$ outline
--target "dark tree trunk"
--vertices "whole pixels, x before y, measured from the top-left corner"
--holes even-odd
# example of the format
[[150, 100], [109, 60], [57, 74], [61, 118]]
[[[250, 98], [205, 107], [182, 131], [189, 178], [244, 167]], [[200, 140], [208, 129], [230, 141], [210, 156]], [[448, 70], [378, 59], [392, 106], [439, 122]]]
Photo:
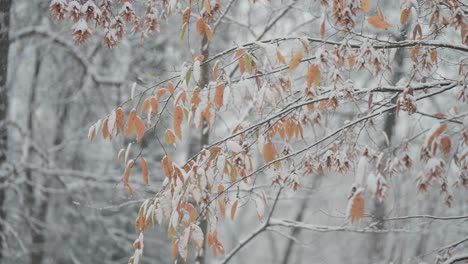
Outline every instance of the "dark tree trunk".
[[0, 0], [0, 263], [3, 263], [3, 248], [5, 243], [4, 238], [5, 232], [4, 223], [6, 220], [6, 212], [5, 208], [6, 190], [5, 184], [9, 173], [6, 165], [7, 159], [7, 144], [8, 140], [7, 125], [6, 123], [7, 119], [8, 107], [7, 78], [9, 43], [9, 35], [11, 0]]
[[[200, 151], [203, 147], [209, 143], [209, 133], [207, 129], [206, 129], [208, 125], [204, 120], [202, 126], [200, 133], [200, 138], [193, 138], [190, 144], [189, 156], [191, 157]], [[196, 257], [196, 263], [202, 264], [206, 264], [206, 246], [207, 224], [207, 220], [202, 220], [200, 227], [204, 235], [204, 240], [202, 253]], [[200, 71], [200, 82], [199, 84], [201, 89], [205, 88], [206, 85], [208, 85], [210, 77], [210, 69], [208, 63], [201, 66]], [[201, 52], [205, 59], [208, 59], [209, 55], [209, 45], [208, 38], [204, 37], [201, 44]]]

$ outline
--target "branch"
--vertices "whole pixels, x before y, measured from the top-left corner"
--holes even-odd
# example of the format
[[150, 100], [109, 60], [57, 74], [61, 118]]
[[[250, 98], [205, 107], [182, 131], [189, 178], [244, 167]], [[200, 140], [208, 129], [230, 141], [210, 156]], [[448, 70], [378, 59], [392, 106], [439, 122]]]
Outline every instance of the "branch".
[[265, 230], [270, 225], [270, 221], [275, 208], [279, 199], [279, 197], [283, 188], [284, 187], [281, 187], [278, 192], [276, 196], [268, 217], [265, 222], [252, 233], [245, 239], [235, 247], [232, 251], [227, 254], [225, 258], [221, 263], [224, 264], [229, 262], [232, 257], [246, 245], [254, 238]]
[[413, 231], [406, 229], [384, 229], [362, 228], [355, 228], [348, 226], [335, 226], [315, 225], [304, 223], [286, 219], [270, 219], [270, 226], [281, 226], [291, 228], [298, 228], [316, 232], [347, 232], [367, 234], [368, 233], [420, 233], [420, 231]]
[[446, 260], [443, 264], [450, 264], [465, 260], [468, 260], [468, 253], [464, 253], [462, 254], [458, 254], [453, 256]]
[[411, 216], [406, 216], [396, 217], [384, 218], [383, 220], [389, 221], [394, 220], [402, 220], [415, 219], [419, 219], [423, 218], [424, 219], [443, 220], [453, 220], [468, 219], [468, 215], [456, 216], [449, 216], [445, 217], [443, 216], [423, 215], [413, 215]]
[[78, 62], [84, 68], [85, 72], [90, 74], [93, 80], [97, 83], [111, 85], [120, 85], [125, 81], [122, 79], [117, 79], [109, 78], [102, 76], [98, 75], [95, 69], [94, 65], [87, 60], [85, 55], [74, 45], [65, 40], [59, 35], [52, 32], [44, 27], [27, 27], [20, 30], [10, 37], [10, 43], [12, 43], [22, 39], [30, 37], [35, 35], [42, 36], [49, 39], [54, 43], [62, 47], [71, 52], [71, 54]]

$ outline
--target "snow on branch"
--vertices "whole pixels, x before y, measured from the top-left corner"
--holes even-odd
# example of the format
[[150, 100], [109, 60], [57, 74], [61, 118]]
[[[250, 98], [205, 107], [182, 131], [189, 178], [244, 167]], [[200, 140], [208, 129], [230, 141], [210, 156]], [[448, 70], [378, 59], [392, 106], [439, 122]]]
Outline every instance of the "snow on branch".
[[30, 37], [35, 36], [42, 36], [49, 39], [56, 44], [62, 47], [71, 52], [71, 54], [78, 62], [84, 69], [86, 73], [90, 74], [92, 78], [96, 83], [110, 85], [119, 85], [123, 83], [125, 79], [118, 79], [102, 76], [98, 74], [95, 67], [77, 47], [77, 46], [67, 41], [58, 35], [43, 27], [27, 27], [20, 30], [10, 37], [10, 42], [12, 43], [19, 40]]

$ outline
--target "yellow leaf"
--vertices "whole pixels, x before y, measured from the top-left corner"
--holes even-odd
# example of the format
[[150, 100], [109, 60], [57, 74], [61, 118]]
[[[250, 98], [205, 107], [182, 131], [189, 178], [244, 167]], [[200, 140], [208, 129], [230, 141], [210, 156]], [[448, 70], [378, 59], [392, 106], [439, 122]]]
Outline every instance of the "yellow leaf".
[[363, 12], [368, 12], [369, 10], [369, 0], [361, 0], [361, 8]]
[[301, 61], [303, 57], [303, 53], [301, 52], [299, 52], [294, 55], [289, 64], [289, 71], [292, 71], [297, 68]]
[[172, 129], [167, 129], [165, 133], [165, 143], [169, 145], [171, 144], [175, 144], [176, 142], [176, 136]]
[[119, 151], [118, 155], [118, 159], [119, 161], [122, 160], [123, 157], [125, 153], [125, 149], [123, 148], [122, 147]]
[[285, 58], [284, 57], [278, 49], [277, 48], [276, 53], [277, 57], [279, 62], [283, 64], [286, 64]]

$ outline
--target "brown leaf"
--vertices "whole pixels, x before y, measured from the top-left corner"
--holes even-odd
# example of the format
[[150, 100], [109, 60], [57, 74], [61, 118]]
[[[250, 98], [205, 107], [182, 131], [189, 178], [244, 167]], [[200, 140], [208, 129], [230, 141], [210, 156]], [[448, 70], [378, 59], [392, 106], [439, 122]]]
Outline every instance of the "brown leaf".
[[169, 145], [171, 144], [175, 144], [176, 142], [176, 136], [173, 130], [169, 129], [167, 129], [165, 133], [165, 143]]
[[216, 88], [215, 96], [214, 98], [214, 102], [218, 109], [219, 109], [223, 106], [224, 90], [225, 87], [223, 83], [220, 83]]
[[271, 162], [271, 161], [275, 160], [278, 154], [277, 150], [274, 144], [275, 143], [269, 142], [265, 144], [263, 148], [263, 155], [265, 163]]
[[218, 200], [218, 206], [222, 217], [225, 218], [225, 215], [226, 213], [224, 200], [221, 198], [216, 199]]
[[443, 151], [443, 152], [446, 157], [449, 153], [451, 149], [451, 143], [452, 145], [450, 137], [446, 136], [441, 139], [441, 144]]
[[196, 30], [199, 35], [199, 36], [204, 37], [206, 33], [206, 25], [205, 21], [201, 18], [199, 18], [196, 23]]
[[124, 129], [124, 136], [127, 137], [128, 137], [134, 132], [135, 128], [135, 120], [137, 116], [136, 110], [137, 109], [133, 108], [130, 113], [127, 119]]
[[303, 53], [301, 52], [297, 52], [292, 58], [289, 64], [289, 71], [292, 71], [297, 68], [301, 61], [303, 57]]
[[277, 48], [276, 53], [277, 57], [279, 62], [283, 64], [286, 64], [285, 58], [284, 57], [278, 49]]
[[429, 138], [428, 141], [428, 147], [432, 146], [433, 141], [438, 137], [446, 130], [447, 126], [447, 124], [445, 123], [441, 125], [440, 125]]
[[364, 200], [362, 195], [360, 191], [359, 193], [357, 193], [353, 199], [350, 214], [350, 222], [351, 224], [356, 220], [362, 219], [364, 212]]
[[136, 116], [134, 121], [134, 125], [137, 136], [137, 143], [139, 143], [143, 137], [144, 136], [146, 127], [144, 122], [143, 122], [139, 116]]
[[232, 203], [230, 214], [231, 220], [235, 220], [234, 219], [238, 205], [238, 201], [237, 198], [233, 204]]
[[183, 110], [181, 106], [177, 105], [174, 110], [174, 115], [173, 124], [175, 133], [179, 139], [182, 139], [182, 133], [181, 126], [183, 119]]
[[106, 118], [103, 123], [102, 131], [102, 135], [103, 139], [106, 139], [109, 135], [108, 130], [109, 132], [108, 127], [108, 118]]
[[172, 82], [168, 82], [167, 87], [168, 91], [170, 92], [171, 96], [174, 96], [175, 88]]
[[116, 131], [116, 135], [119, 135], [121, 128], [123, 124], [124, 118], [124, 110], [120, 107], [115, 110], [116, 118], [115, 125]]
[[391, 27], [393, 26], [387, 22], [381, 13], [378, 12], [377, 14], [368, 18], [368, 23], [374, 27], [380, 29], [386, 30]]
[[318, 65], [314, 64], [309, 67], [308, 72], [306, 78], [307, 84], [307, 88], [310, 88], [314, 83], [317, 87], [320, 82], [320, 71]]
[[169, 155], [165, 155], [163, 159], [162, 160], [162, 164], [164, 175], [170, 179], [171, 179], [173, 170], [173, 166], [171, 157]]
[[146, 161], [143, 157], [142, 155], [141, 159], [142, 173], [145, 186], [146, 185], [150, 184], [149, 183], [149, 178], [147, 165]]
[[411, 8], [409, 7], [405, 9], [404, 9], [401, 14], [400, 18], [400, 22], [401, 24], [405, 24], [409, 21], [408, 20], [410, 13]]

